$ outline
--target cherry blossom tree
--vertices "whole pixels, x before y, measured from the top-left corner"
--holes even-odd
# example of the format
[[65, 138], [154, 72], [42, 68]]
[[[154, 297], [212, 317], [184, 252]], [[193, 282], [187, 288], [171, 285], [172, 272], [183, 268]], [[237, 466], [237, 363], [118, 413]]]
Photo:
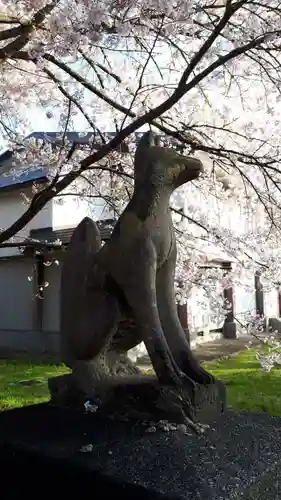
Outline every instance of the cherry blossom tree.
[[[124, 206], [132, 190], [132, 171], [133, 133], [151, 127], [168, 138], [180, 151], [202, 157], [205, 165], [205, 175], [184, 190], [185, 208], [174, 197], [173, 208], [179, 241], [178, 294], [188, 295], [192, 286], [203, 282], [209, 296], [217, 297], [217, 281], [226, 287], [230, 281], [239, 281], [244, 273], [261, 269], [267, 282], [279, 287], [280, 252], [279, 247], [280, 217], [280, 76], [280, 26], [281, 6], [278, 0], [145, 0], [52, 0], [0, 0], [0, 93], [1, 97], [0, 122], [3, 136], [23, 167], [36, 163], [47, 164], [51, 169], [48, 183], [35, 189], [23, 215], [10, 226], [0, 231], [0, 244], [6, 244], [54, 197], [58, 198], [75, 193], [89, 198], [102, 197], [118, 213]], [[34, 125], [34, 116], [44, 115], [61, 131], [61, 146], [54, 151], [48, 143], [43, 144], [25, 138]], [[235, 270], [228, 274], [203, 270], [211, 246], [222, 249], [235, 263]], [[78, 121], [84, 130], [94, 132], [92, 141], [84, 148], [67, 142], [67, 131], [76, 130]], [[116, 129], [114, 138], [108, 138], [104, 131]], [[232, 223], [228, 214], [232, 211], [238, 214]]]

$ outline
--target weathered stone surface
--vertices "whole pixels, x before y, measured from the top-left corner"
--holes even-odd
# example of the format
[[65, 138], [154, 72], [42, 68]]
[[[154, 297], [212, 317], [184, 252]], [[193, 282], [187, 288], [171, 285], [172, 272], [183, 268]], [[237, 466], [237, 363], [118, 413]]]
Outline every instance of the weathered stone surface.
[[[184, 500], [281, 500], [281, 418], [262, 413], [255, 413], [227, 411], [212, 425], [206, 434], [199, 437], [194, 435], [184, 435], [180, 430], [167, 432], [158, 429], [154, 432], [146, 432], [145, 426], [131, 426], [126, 423], [98, 419], [94, 414], [84, 415], [78, 412], [49, 407], [44, 404], [0, 413], [0, 445], [1, 467], [7, 466], [7, 447], [5, 458], [2, 444], [6, 443], [15, 454], [13, 463], [10, 455], [10, 471], [7, 483], [9, 494], [15, 481], [11, 482], [10, 477], [16, 478], [23, 469], [29, 489], [36, 483], [37, 495], [50, 484], [65, 494], [75, 488], [76, 493], [84, 493], [86, 483], [88, 491], [92, 491], [95, 498], [114, 494], [114, 484], [116, 496], [121, 492], [121, 498], [130, 498]], [[25, 458], [19, 465], [15, 464], [20, 451]], [[82, 452], [80, 448], [92, 444], [92, 451]], [[1, 492], [4, 498], [12, 498], [6, 495], [1, 482]], [[40, 485], [34, 478], [34, 473], [41, 478]], [[41, 473], [37, 470], [42, 459]], [[21, 492], [24, 485], [20, 482]], [[30, 454], [35, 457], [32, 462]]]
[[93, 257], [99, 250], [101, 246], [101, 241], [98, 226], [87, 216], [76, 229], [73, 234], [64, 259], [61, 283], [60, 298], [60, 317], [61, 355], [63, 361], [71, 368], [76, 360], [75, 352], [77, 351], [76, 342], [84, 343], [83, 332], [83, 321], [90, 321], [91, 319], [88, 315], [88, 309], [89, 305], [86, 281], [87, 274]]
[[134, 165], [134, 191], [131, 199], [115, 226], [110, 238], [101, 248], [98, 227], [87, 217], [78, 225], [70, 241], [62, 271], [61, 304], [61, 328], [63, 361], [72, 368], [76, 384], [83, 393], [88, 391], [85, 387], [93, 386], [107, 375], [116, 376], [117, 367], [123, 365], [122, 375], [129, 375], [132, 371], [132, 365], [124, 359], [128, 350], [144, 341], [157, 377], [162, 385], [177, 388], [178, 401], [182, 401], [182, 413], [183, 419], [187, 406], [189, 414], [190, 404], [184, 399], [185, 386], [214, 383], [212, 375], [202, 368], [190, 349], [189, 342], [179, 319], [174, 294], [174, 285], [176, 258], [176, 240], [169, 205], [170, 197], [176, 188], [198, 177], [203, 168], [201, 161], [195, 158], [181, 155], [171, 148], [161, 148], [155, 135], [148, 131], [142, 138], [136, 150]]

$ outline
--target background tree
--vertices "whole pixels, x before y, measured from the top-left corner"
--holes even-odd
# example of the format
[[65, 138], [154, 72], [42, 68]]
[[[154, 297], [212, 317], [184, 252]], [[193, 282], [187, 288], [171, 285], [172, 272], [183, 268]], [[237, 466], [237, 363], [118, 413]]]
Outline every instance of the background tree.
[[[187, 207], [182, 216], [186, 223], [178, 222], [179, 245], [182, 250], [179, 259], [179, 282], [188, 283], [186, 294], [192, 284], [202, 280], [202, 264], [211, 244], [221, 248], [236, 261], [235, 277], [238, 281], [245, 270], [261, 267], [270, 283], [275, 283], [280, 261], [279, 242], [280, 220], [280, 151], [279, 140], [280, 118], [280, 2], [273, 0], [252, 1], [248, 0], [176, 0], [172, 3], [165, 0], [136, 1], [124, 0], [113, 1], [71, 0], [47, 2], [43, 0], [2, 0], [0, 9], [1, 71], [0, 87], [1, 103], [0, 116], [3, 136], [23, 166], [39, 162], [51, 166], [49, 183], [37, 189], [21, 217], [0, 233], [0, 244], [15, 236], [53, 197], [69, 195], [70, 190], [90, 198], [101, 196], [118, 211], [122, 209], [130, 194], [132, 186], [132, 133], [149, 126], [173, 139], [179, 149], [190, 154], [204, 155], [205, 175], [186, 190]], [[49, 145], [23, 139], [43, 115], [49, 119], [51, 127], [61, 131], [61, 147], [52, 152]], [[94, 141], [83, 148], [66, 143], [66, 131], [77, 130], [78, 123], [81, 128], [95, 133]], [[228, 222], [221, 216], [232, 207], [238, 207], [244, 224]], [[204, 285], [213, 293], [217, 286], [211, 277]], [[107, 138], [104, 131], [116, 129], [114, 138]], [[119, 154], [124, 145], [128, 148], [128, 154]], [[175, 200], [175, 211], [180, 208]]]

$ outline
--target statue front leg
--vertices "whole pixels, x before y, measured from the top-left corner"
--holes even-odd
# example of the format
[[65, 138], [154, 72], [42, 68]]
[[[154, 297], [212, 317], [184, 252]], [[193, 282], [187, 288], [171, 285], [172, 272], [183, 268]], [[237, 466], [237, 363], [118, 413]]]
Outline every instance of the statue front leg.
[[[131, 308], [140, 334], [140, 338], [144, 341], [154, 369], [158, 378], [161, 383], [171, 385], [181, 386], [184, 375], [176, 363], [171, 353], [163, 332], [157, 306], [156, 285], [156, 255], [152, 242], [144, 241], [146, 242], [137, 242], [133, 249], [129, 248], [129, 255], [124, 252], [112, 261], [111, 275], [125, 295], [128, 304]], [[118, 261], [118, 265], [114, 264]]]
[[168, 399], [164, 404], [168, 409], [172, 399], [173, 414], [177, 413], [184, 423], [200, 434], [204, 430], [204, 426], [195, 422], [194, 407], [193, 402], [196, 386], [195, 380], [188, 376], [188, 370], [184, 373], [175, 360], [167, 343], [162, 327], [158, 310], [156, 288], [156, 259], [154, 247], [146, 241], [145, 248], [140, 245], [136, 248], [130, 250], [130, 257], [126, 258], [125, 251], [121, 261], [118, 255], [118, 267], [111, 269], [111, 276], [122, 290], [128, 303], [132, 310], [158, 379], [161, 385], [159, 396], [165, 400], [165, 391], [169, 388]]
[[203, 369], [192, 353], [184, 331], [179, 320], [177, 310], [174, 294], [174, 284], [176, 253], [176, 246], [169, 258], [157, 273], [156, 279], [157, 301], [161, 324], [167, 342], [171, 352], [177, 364], [184, 373], [195, 382], [203, 384], [212, 383], [213, 379], [212, 375]]

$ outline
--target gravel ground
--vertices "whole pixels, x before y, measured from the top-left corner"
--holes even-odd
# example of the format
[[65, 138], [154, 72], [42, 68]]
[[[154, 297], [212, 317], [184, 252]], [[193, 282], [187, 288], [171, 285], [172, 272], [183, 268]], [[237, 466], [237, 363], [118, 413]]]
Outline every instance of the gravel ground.
[[138, 485], [171, 499], [214, 500], [237, 500], [242, 498], [249, 500], [281, 500], [281, 488], [278, 481], [281, 458], [281, 418], [262, 413], [238, 412], [228, 411], [217, 420], [204, 436], [186, 435], [179, 431], [164, 432], [158, 429], [154, 432], [147, 432], [144, 426], [137, 425], [133, 428], [125, 423], [117, 423], [107, 420], [99, 421], [95, 416], [49, 407], [45, 405], [36, 406], [5, 412], [0, 415], [0, 442], [26, 449], [55, 460], [62, 460], [62, 464], [70, 464], [101, 472], [112, 478], [116, 478], [125, 484]]

